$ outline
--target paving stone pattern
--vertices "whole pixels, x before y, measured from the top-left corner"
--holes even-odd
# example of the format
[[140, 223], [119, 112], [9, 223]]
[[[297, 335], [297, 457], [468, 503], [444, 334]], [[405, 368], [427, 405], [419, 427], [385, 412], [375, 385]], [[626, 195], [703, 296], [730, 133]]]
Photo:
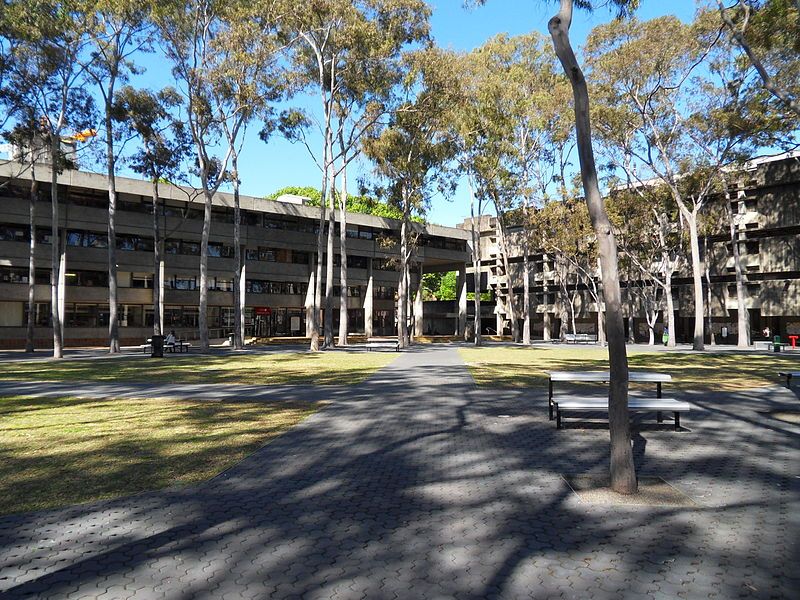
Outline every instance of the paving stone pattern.
[[[758, 411], [798, 405], [794, 393], [776, 388], [737, 394], [685, 396], [699, 407], [684, 420], [690, 431], [642, 431], [633, 437], [639, 473], [663, 477], [700, 503], [696, 508], [585, 505], [566, 487], [561, 474], [603, 473], [607, 464], [607, 430], [584, 428], [557, 429], [547, 418], [545, 391], [497, 392], [477, 390], [454, 348], [437, 347], [407, 352], [359, 387], [335, 394], [332, 404], [224, 474], [200, 486], [143, 494], [123, 499], [0, 519], [0, 598], [376, 598], [800, 598], [800, 427], [769, 418]], [[317, 399], [325, 399], [326, 392], [317, 388]]]

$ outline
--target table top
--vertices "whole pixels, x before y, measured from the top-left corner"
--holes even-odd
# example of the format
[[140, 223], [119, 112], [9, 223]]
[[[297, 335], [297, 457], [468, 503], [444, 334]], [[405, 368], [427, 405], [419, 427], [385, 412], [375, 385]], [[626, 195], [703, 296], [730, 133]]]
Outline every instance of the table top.
[[[548, 371], [547, 373], [551, 381], [595, 382], [607, 382], [610, 378], [610, 371]], [[665, 373], [638, 371], [629, 371], [629, 381], [634, 382], [647, 382], [660, 383], [673, 381], [671, 375]]]

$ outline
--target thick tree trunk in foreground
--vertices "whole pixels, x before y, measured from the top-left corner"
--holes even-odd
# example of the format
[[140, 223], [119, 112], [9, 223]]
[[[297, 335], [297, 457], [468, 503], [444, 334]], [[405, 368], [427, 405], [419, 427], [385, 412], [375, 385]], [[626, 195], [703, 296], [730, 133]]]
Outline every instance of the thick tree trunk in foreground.
[[616, 243], [599, 188], [591, 140], [590, 110], [587, 84], [570, 44], [569, 35], [573, 4], [572, 0], [561, 0], [559, 13], [549, 21], [548, 27], [552, 37], [556, 53], [572, 86], [575, 104], [576, 130], [582, 180], [587, 204], [593, 227], [597, 236], [607, 317], [607, 326], [610, 370], [609, 411], [609, 421], [611, 445], [610, 462], [610, 476], [612, 489], [619, 493], [630, 494], [637, 492], [637, 482], [631, 444], [628, 405], [628, 366], [622, 317]]
[[668, 338], [667, 347], [676, 347], [676, 337], [674, 313], [675, 313], [673, 296], [672, 295], [672, 273], [671, 269], [665, 275], [665, 279], [664, 292], [666, 300], [666, 313], [664, 321], [668, 329]]
[[334, 249], [335, 221], [335, 204], [334, 183], [332, 180], [329, 185], [327, 202], [329, 210], [327, 224], [327, 236], [326, 240], [327, 256], [325, 286], [324, 338], [323, 348], [332, 348], [334, 344], [333, 321]]
[[403, 217], [401, 227], [401, 266], [398, 291], [397, 320], [398, 342], [400, 348], [406, 348], [409, 344], [407, 324], [408, 298], [407, 276], [408, 266], [408, 231], [410, 212], [410, 195], [404, 188], [403, 193]]
[[28, 290], [28, 316], [26, 326], [26, 339], [25, 352], [29, 353], [33, 353], [35, 349], [35, 280], [36, 222], [36, 208], [38, 197], [38, 184], [35, 173], [35, 159], [34, 140], [31, 138], [30, 157], [31, 184], [30, 188], [29, 205], [30, 240], [29, 249]]

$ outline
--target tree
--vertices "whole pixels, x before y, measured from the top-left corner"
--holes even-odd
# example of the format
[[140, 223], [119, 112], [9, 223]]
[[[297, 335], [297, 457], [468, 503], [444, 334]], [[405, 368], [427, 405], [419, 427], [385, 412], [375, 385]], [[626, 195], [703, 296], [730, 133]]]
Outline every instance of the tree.
[[138, 137], [140, 145], [129, 159], [132, 170], [150, 179], [152, 192], [154, 252], [153, 257], [153, 335], [163, 335], [164, 241], [159, 220], [161, 214], [160, 197], [160, 184], [164, 181], [172, 181], [177, 178], [191, 149], [191, 142], [181, 120], [173, 114], [173, 110], [181, 105], [182, 101], [180, 94], [172, 88], [166, 88], [156, 93], [145, 90], [137, 90], [130, 86], [126, 86], [116, 92], [113, 109], [113, 117], [126, 137]]
[[[346, 343], [347, 322], [346, 309], [346, 217], [344, 208], [347, 201], [346, 168], [359, 153], [360, 140], [386, 111], [386, 100], [400, 74], [397, 61], [404, 45], [423, 42], [427, 39], [429, 10], [422, 0], [326, 0], [309, 6], [299, 4], [287, 23], [287, 30], [299, 36], [303, 43], [296, 47], [295, 59], [299, 83], [316, 91], [321, 105], [321, 115], [317, 118], [295, 111], [284, 119], [283, 130], [290, 139], [303, 141], [322, 172], [322, 197], [311, 330], [311, 350], [319, 350], [319, 312], [321, 303], [322, 269], [323, 259], [327, 253], [325, 284], [325, 329], [324, 347], [333, 346], [333, 259], [336, 199], [335, 182], [339, 175], [343, 176], [343, 189], [339, 195], [341, 260], [341, 283], [340, 343]], [[315, 122], [322, 139], [321, 155], [311, 149], [303, 131]]]
[[[617, 251], [615, 237], [605, 209], [599, 186], [592, 144], [588, 86], [570, 43], [569, 34], [574, 4], [572, 0], [560, 0], [560, 11], [549, 21], [548, 26], [557, 55], [573, 88], [577, 143], [581, 174], [587, 206], [597, 238], [606, 308], [610, 371], [609, 418], [611, 445], [610, 475], [612, 489], [620, 493], [629, 494], [637, 492], [637, 485], [630, 438], [630, 428], [627, 397], [628, 387], [628, 367], [621, 308], [621, 297], [617, 261]], [[612, 0], [622, 14], [638, 5], [638, 0]], [[586, 0], [581, 0], [577, 6], [585, 8], [591, 5]]]
[[392, 115], [388, 125], [380, 131], [373, 131], [364, 140], [364, 152], [375, 164], [376, 173], [387, 182], [386, 193], [391, 201], [401, 207], [403, 214], [400, 239], [400, 276], [398, 288], [398, 340], [401, 348], [409, 346], [407, 321], [408, 301], [409, 261], [413, 247], [411, 243], [411, 213], [424, 211], [434, 193], [449, 193], [454, 187], [453, 178], [444, 167], [455, 158], [457, 147], [449, 133], [448, 112], [458, 88], [457, 75], [457, 59], [453, 53], [430, 47], [412, 54], [408, 58], [409, 73], [404, 84], [406, 98]]
[[[165, 54], [172, 64], [172, 71], [187, 107], [187, 126], [194, 145], [197, 163], [197, 174], [204, 197], [204, 212], [200, 256], [199, 327], [201, 351], [209, 348], [208, 315], [208, 255], [213, 197], [229, 176], [228, 165], [235, 148], [223, 128], [223, 120], [233, 129], [232, 139], [237, 139], [243, 123], [235, 108], [221, 102], [214, 85], [215, 74], [222, 66], [224, 55], [216, 44], [219, 35], [225, 32], [224, 16], [230, 8], [230, 3], [223, 4], [214, 0], [193, 0], [188, 3], [175, 2], [158, 6], [153, 15]], [[224, 150], [223, 158], [216, 157], [213, 152], [221, 143]]]
[[137, 72], [132, 60], [133, 55], [144, 50], [149, 41], [146, 6], [140, 2], [131, 2], [127, 0], [102, 0], [93, 4], [88, 31], [90, 49], [85, 57], [81, 57], [85, 70], [100, 92], [105, 130], [106, 173], [109, 199], [108, 212], [108, 230], [109, 330], [109, 353], [120, 352], [119, 334], [116, 251], [116, 211], [117, 197], [116, 186], [115, 121], [113, 117], [116, 85], [126, 81], [129, 72]]
[[796, 121], [800, 116], [800, 25], [800, 2], [796, 0], [738, 0], [729, 8], [720, 0], [716, 0], [721, 18], [730, 35], [754, 67], [765, 89], [786, 108], [793, 113]]
[[79, 59], [86, 49], [86, 33], [89, 23], [89, 15], [83, 11], [81, 3], [72, 1], [55, 3], [41, 0], [22, 0], [4, 6], [4, 19], [14, 32], [15, 41], [7, 62], [10, 67], [6, 75], [6, 89], [24, 91], [26, 100], [31, 108], [31, 115], [38, 115], [38, 132], [43, 141], [44, 154], [50, 161], [51, 229], [51, 315], [53, 333], [53, 358], [63, 358], [64, 289], [65, 285], [66, 246], [59, 234], [59, 210], [58, 173], [71, 164], [62, 146], [62, 137], [68, 128], [79, 131], [88, 129], [93, 116], [93, 103], [85, 88], [86, 72]]

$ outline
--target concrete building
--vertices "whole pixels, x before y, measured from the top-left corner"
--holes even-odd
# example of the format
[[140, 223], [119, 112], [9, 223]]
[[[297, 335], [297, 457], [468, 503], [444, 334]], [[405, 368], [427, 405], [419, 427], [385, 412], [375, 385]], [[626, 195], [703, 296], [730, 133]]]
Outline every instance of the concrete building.
[[[241, 196], [243, 254], [245, 261], [246, 301], [246, 333], [250, 336], [305, 336], [309, 334], [319, 209], [301, 204], [296, 197], [285, 202]], [[105, 345], [108, 338], [107, 189], [104, 175], [67, 170], [59, 176], [60, 230], [66, 251], [65, 345]], [[369, 335], [395, 335], [397, 272], [399, 221], [348, 212], [348, 314], [351, 332]], [[152, 333], [153, 239], [151, 187], [148, 182], [118, 176], [117, 250], [121, 344], [139, 344]], [[164, 327], [189, 340], [198, 336], [199, 260], [203, 202], [196, 190], [161, 184], [161, 230], [165, 240]], [[15, 162], [0, 162], [0, 311], [0, 347], [17, 348], [24, 346], [27, 305], [29, 240], [28, 213], [30, 175]], [[233, 331], [233, 197], [220, 192], [214, 198], [209, 254], [209, 337], [224, 338]], [[40, 189], [37, 213], [36, 347], [51, 347], [49, 274], [50, 264], [50, 170], [44, 164], [35, 170]], [[463, 275], [468, 258], [467, 231], [433, 225], [417, 225], [420, 234], [411, 288], [420, 291], [421, 272], [458, 270]], [[418, 332], [434, 329], [447, 334], [464, 333], [466, 293], [461, 276], [460, 301], [435, 311], [426, 325], [422, 301], [413, 303], [413, 322]], [[339, 324], [339, 271], [336, 267], [334, 324]]]
[[[800, 156], [784, 156], [752, 160], [737, 176], [731, 190], [733, 212], [737, 215], [737, 240], [747, 276], [747, 307], [750, 315], [751, 339], [765, 339], [762, 333], [767, 327], [772, 335], [786, 336], [800, 333]], [[530, 282], [531, 295], [532, 335], [534, 339], [558, 338], [561, 331], [571, 331], [572, 310], [574, 309], [576, 332], [598, 334], [598, 306], [585, 283], [580, 283], [574, 273], [558, 273], [557, 257], [534, 251], [530, 258], [533, 264]], [[517, 306], [522, 306], [523, 281], [522, 250], [518, 231], [510, 230], [509, 251], [513, 290], [508, 289], [499, 250], [495, 217], [483, 217], [479, 221], [483, 278], [482, 289], [491, 289], [493, 300], [482, 306], [482, 328], [485, 333], [510, 332], [509, 293], [516, 294]], [[710, 287], [704, 282], [706, 299], [710, 298], [710, 322], [706, 326], [706, 340], [710, 341], [712, 332], [717, 343], [735, 344], [738, 338], [736, 289], [730, 233], [724, 225], [707, 237]], [[683, 270], [675, 274], [673, 292], [675, 307], [677, 342], [691, 342], [694, 322], [694, 305], [690, 267], [686, 260]], [[640, 342], [648, 341], [648, 327], [637, 291], [640, 282], [622, 280], [622, 288], [627, 334], [633, 327], [633, 338]], [[468, 290], [473, 291], [472, 271], [469, 267]], [[468, 220], [458, 226], [468, 232], [472, 223]], [[662, 314], [656, 328], [659, 335], [663, 329]], [[721, 195], [711, 202], [725, 202]], [[470, 320], [475, 312], [469, 302]], [[560, 286], [566, 280], [566, 295]]]

